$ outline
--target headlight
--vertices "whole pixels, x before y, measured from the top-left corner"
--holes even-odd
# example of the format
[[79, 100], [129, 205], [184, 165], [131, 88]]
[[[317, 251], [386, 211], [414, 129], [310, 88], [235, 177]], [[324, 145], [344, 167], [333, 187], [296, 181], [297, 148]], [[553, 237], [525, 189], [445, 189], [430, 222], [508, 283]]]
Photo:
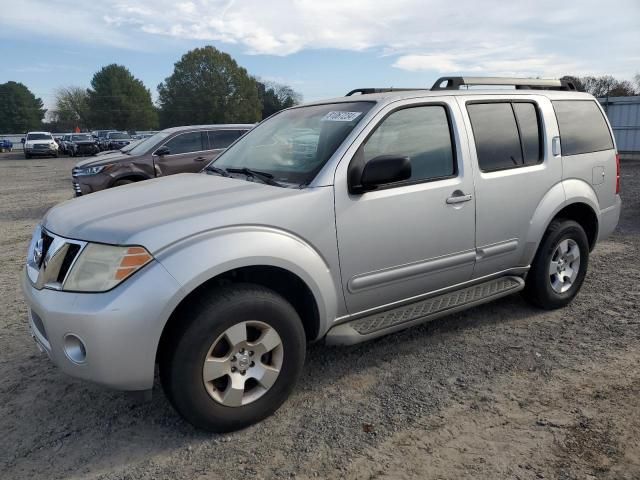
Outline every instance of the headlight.
[[85, 247], [74, 264], [63, 286], [63, 290], [71, 291], [102, 292], [112, 289], [151, 261], [153, 258], [144, 247], [136, 246], [114, 246], [101, 244], [89, 243]]
[[75, 171], [75, 175], [78, 176], [86, 176], [95, 175], [111, 167], [112, 167], [111, 163], [106, 165], [96, 166], [79, 169]]

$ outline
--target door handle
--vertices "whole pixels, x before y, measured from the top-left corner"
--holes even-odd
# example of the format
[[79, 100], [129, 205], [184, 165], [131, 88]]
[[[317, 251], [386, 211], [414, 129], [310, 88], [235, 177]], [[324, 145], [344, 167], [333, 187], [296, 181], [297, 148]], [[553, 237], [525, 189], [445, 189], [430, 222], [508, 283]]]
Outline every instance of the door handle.
[[455, 204], [467, 202], [473, 199], [471, 194], [464, 194], [461, 192], [454, 192], [454, 195], [446, 199], [446, 203], [449, 204]]
[[200, 156], [201, 157], [197, 157], [193, 160], [200, 162], [208, 160], [204, 157]]

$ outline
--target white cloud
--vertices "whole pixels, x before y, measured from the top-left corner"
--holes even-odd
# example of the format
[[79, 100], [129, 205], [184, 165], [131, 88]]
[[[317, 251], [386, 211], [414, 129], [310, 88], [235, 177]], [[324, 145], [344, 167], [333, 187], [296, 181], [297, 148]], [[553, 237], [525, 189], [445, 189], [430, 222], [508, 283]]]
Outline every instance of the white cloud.
[[[388, 58], [393, 67], [407, 71], [458, 72], [477, 72], [499, 74], [555, 75], [565, 73], [609, 73], [630, 77], [637, 69], [637, 47], [640, 43], [640, 2], [636, 0], [609, 0], [605, 10], [600, 0], [563, 3], [556, 0], [511, 0], [458, 0], [454, 2], [426, 0], [180, 0], [108, 0], [78, 3], [71, 0], [22, 0], [3, 12], [0, 25], [72, 38], [80, 42], [102, 43], [127, 48], [153, 48], [154, 38], [201, 40], [238, 45], [248, 54], [284, 56], [310, 49], [367, 50]], [[64, 12], [65, 22], [60, 21], [60, 12]]]

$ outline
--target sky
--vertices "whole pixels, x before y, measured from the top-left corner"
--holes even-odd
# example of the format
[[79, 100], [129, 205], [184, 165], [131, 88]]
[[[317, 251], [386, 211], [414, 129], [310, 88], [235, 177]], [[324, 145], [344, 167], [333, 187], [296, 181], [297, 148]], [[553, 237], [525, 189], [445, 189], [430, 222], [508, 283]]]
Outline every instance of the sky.
[[12, 80], [24, 83], [52, 109], [57, 88], [65, 86], [89, 87], [92, 75], [103, 66], [114, 62], [125, 66], [150, 89], [157, 99], [157, 85], [172, 73], [174, 63], [188, 50], [209, 44], [229, 54], [251, 74], [262, 79], [290, 85], [308, 101], [339, 96], [357, 87], [429, 87], [440, 75], [480, 75], [558, 77], [565, 74], [584, 75], [609, 74], [621, 79], [630, 79], [640, 71], [640, 0], [576, 0], [569, 2], [542, 0], [452, 0], [195, 0], [0, 0], [0, 83]]

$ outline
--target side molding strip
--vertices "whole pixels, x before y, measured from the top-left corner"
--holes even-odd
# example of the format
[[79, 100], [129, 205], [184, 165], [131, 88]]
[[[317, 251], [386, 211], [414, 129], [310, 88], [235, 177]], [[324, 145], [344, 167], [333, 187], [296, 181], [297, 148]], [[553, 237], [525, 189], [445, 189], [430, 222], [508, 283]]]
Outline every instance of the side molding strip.
[[363, 274], [351, 278], [348, 283], [348, 288], [351, 293], [355, 293], [361, 290], [379, 286], [396, 281], [405, 279], [467, 264], [471, 264], [475, 262], [476, 256], [476, 251], [469, 251], [401, 266], [390, 269]]

